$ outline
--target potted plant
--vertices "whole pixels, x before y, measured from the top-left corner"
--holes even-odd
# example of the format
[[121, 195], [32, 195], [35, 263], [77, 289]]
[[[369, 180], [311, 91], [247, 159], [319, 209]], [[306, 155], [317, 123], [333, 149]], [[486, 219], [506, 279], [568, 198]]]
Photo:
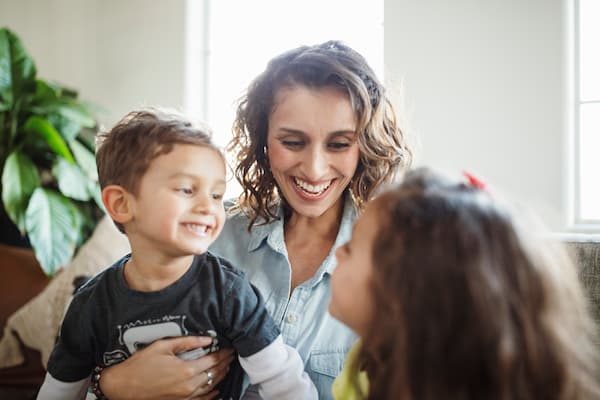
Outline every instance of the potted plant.
[[[61, 85], [37, 78], [35, 64], [24, 48], [19, 38], [7, 28], [0, 28], [0, 159], [2, 210], [31, 246], [38, 261], [47, 275], [51, 276], [71, 259], [77, 247], [88, 238], [102, 214], [102, 207], [95, 163], [93, 138], [97, 124], [89, 106], [78, 100], [76, 92]], [[2, 230], [12, 228], [3, 222]]]

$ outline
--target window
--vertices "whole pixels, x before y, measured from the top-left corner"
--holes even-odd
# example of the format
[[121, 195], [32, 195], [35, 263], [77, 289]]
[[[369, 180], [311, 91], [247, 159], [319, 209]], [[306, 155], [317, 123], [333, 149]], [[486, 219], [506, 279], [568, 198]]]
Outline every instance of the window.
[[575, 91], [574, 95], [575, 101], [574, 119], [575, 125], [575, 223], [582, 226], [589, 225], [600, 225], [600, 74], [600, 25], [597, 20], [600, 15], [600, 0], [575, 0]]
[[[197, 2], [189, 1], [187, 14], [197, 21], [204, 21], [203, 28], [199, 28], [199, 23], [188, 24], [195, 32], [188, 32], [188, 41], [198, 45], [189, 47], [197, 55], [201, 53], [205, 56], [203, 65], [197, 62], [190, 72], [188, 63], [188, 77], [196, 76], [197, 87], [204, 87], [202, 99], [195, 101], [190, 100], [199, 94], [189, 93], [188, 100], [212, 127], [218, 144], [225, 145], [231, 137], [231, 129], [235, 113], [235, 103], [253, 78], [261, 72], [272, 57], [286, 50], [302, 45], [312, 45], [332, 39], [342, 40], [364, 55], [379, 77], [383, 80], [383, 0], [307, 0], [295, 2], [287, 2], [276, 0], [205, 0], [200, 7]], [[234, 181], [230, 181], [227, 195], [233, 196], [239, 188]], [[201, 37], [204, 44], [198, 44]]]

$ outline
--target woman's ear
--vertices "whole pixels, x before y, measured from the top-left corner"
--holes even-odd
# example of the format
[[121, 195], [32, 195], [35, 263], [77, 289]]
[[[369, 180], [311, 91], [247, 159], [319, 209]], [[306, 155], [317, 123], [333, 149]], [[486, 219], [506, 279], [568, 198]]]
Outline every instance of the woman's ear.
[[107, 212], [114, 221], [121, 224], [125, 224], [133, 219], [133, 216], [131, 200], [131, 194], [125, 190], [122, 186], [116, 185], [108, 185], [102, 191], [102, 200]]

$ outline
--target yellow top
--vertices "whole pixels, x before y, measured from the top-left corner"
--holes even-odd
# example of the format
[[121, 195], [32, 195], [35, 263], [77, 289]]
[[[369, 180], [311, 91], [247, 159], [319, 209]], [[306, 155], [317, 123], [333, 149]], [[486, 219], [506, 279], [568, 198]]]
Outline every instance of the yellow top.
[[359, 339], [347, 354], [345, 364], [341, 372], [334, 381], [332, 388], [333, 398], [336, 400], [362, 400], [367, 398], [369, 382], [366, 372], [362, 371], [358, 372], [358, 376], [356, 377], [357, 387], [353, 384], [354, 378], [351, 374], [351, 366], [355, 361], [361, 346], [361, 342]]

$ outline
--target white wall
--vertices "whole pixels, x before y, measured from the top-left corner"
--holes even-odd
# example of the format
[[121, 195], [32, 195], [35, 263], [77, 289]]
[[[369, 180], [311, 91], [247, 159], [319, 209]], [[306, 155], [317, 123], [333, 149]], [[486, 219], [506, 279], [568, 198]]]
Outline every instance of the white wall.
[[385, 3], [385, 53], [386, 79], [391, 86], [402, 82], [411, 135], [417, 144], [417, 164], [433, 166], [453, 174], [468, 170], [485, 178], [501, 192], [532, 208], [554, 229], [564, 229], [566, 222], [566, 202], [568, 158], [565, 146], [568, 138], [568, 59], [566, 38], [568, 31], [567, 0], [459, 0], [450, 2], [443, 0], [390, 0]]
[[81, 98], [94, 103], [103, 108], [100, 118], [104, 125], [110, 126], [127, 111], [142, 105], [160, 104], [181, 108], [184, 102], [185, 42], [185, 18], [186, 2], [182, 0], [171, 0], [167, 2], [151, 2], [143, 0], [1, 0], [0, 5], [0, 26], [9, 26], [22, 40], [26, 48], [35, 60], [40, 78], [55, 80], [79, 90]]
[[[566, 223], [567, 153], [565, 146], [568, 130], [567, 30], [567, 5], [572, 0], [458, 0], [451, 2], [443, 0], [385, 0], [385, 77], [392, 91], [397, 91], [397, 83], [403, 81], [406, 112], [419, 165], [426, 164], [453, 173], [466, 169], [483, 177], [503, 192], [533, 207], [553, 229], [563, 229]], [[53, 79], [79, 89], [82, 97], [104, 107], [108, 112], [101, 117], [104, 123], [110, 125], [125, 112], [142, 104], [160, 104], [182, 107], [193, 91], [186, 92], [185, 48], [186, 4], [197, 0], [158, 2], [139, 0], [1, 0], [0, 5], [0, 25], [7, 25], [17, 32], [36, 60], [40, 76]]]

